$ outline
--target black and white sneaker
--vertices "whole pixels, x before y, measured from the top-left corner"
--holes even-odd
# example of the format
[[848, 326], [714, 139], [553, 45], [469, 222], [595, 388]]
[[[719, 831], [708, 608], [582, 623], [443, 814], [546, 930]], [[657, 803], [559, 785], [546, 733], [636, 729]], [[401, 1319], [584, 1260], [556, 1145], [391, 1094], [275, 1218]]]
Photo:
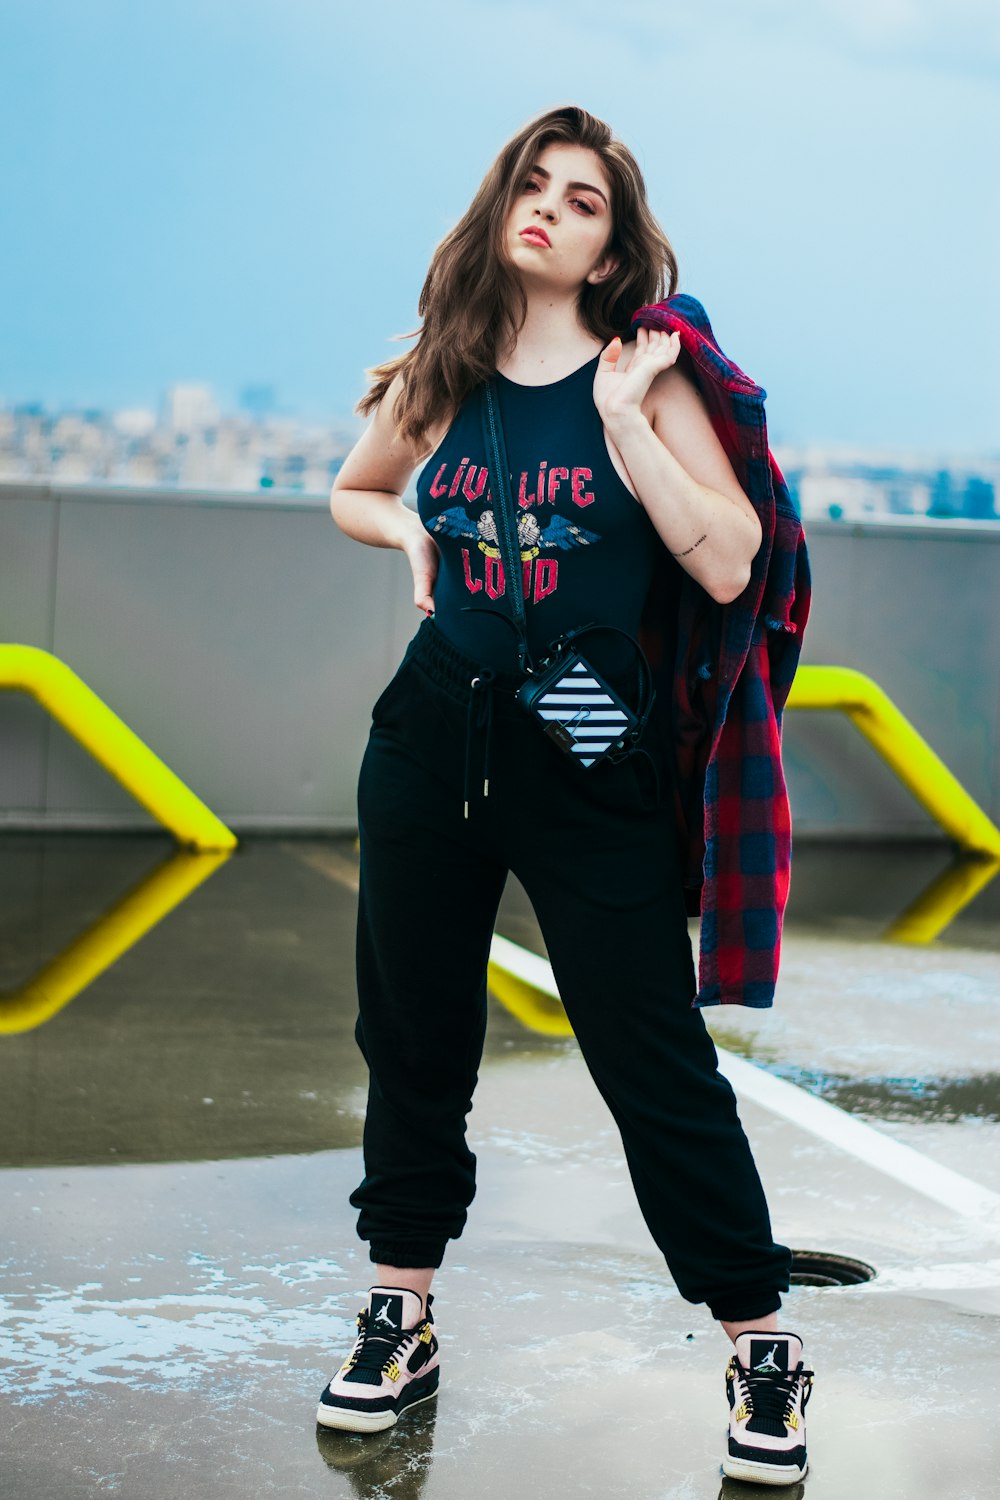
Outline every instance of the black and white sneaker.
[[812, 1390], [814, 1371], [803, 1366], [801, 1340], [793, 1333], [750, 1329], [738, 1334], [726, 1371], [726, 1390], [730, 1408], [726, 1455], [721, 1465], [724, 1475], [765, 1485], [791, 1485], [805, 1477], [808, 1467], [804, 1410]]
[[408, 1289], [376, 1286], [370, 1289], [368, 1307], [360, 1311], [357, 1318], [359, 1332], [352, 1351], [322, 1393], [315, 1420], [324, 1427], [355, 1432], [374, 1432], [393, 1426], [406, 1408], [435, 1396], [439, 1381], [439, 1347], [432, 1315], [433, 1295], [428, 1293], [426, 1315], [419, 1295]]

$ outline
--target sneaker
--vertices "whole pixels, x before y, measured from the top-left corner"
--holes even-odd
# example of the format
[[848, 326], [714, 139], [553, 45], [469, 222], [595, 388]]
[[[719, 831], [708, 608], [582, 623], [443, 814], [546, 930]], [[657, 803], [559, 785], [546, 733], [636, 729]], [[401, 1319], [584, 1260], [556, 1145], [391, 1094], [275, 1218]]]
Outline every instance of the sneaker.
[[808, 1466], [803, 1411], [811, 1393], [815, 1371], [803, 1367], [801, 1341], [794, 1333], [750, 1329], [738, 1335], [726, 1372], [726, 1389], [730, 1407], [727, 1454], [721, 1466], [725, 1476], [763, 1484], [793, 1484], [805, 1476]]
[[426, 1316], [419, 1295], [407, 1289], [377, 1286], [370, 1289], [368, 1307], [358, 1312], [358, 1335], [351, 1353], [322, 1393], [316, 1419], [320, 1425], [345, 1431], [372, 1432], [391, 1427], [408, 1407], [436, 1395], [439, 1381], [438, 1345], [432, 1314], [433, 1295], [428, 1293]]

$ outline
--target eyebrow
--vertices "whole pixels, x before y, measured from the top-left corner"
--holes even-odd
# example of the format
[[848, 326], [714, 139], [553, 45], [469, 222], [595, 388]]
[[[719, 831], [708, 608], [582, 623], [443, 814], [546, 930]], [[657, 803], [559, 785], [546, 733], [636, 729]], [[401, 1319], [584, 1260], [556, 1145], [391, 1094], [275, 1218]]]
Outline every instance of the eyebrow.
[[[593, 192], [599, 196], [607, 207], [607, 200], [603, 192], [598, 188], [590, 184], [578, 181], [572, 181], [567, 184], [569, 189], [583, 189]], [[549, 180], [552, 174], [536, 163], [530, 170]]]

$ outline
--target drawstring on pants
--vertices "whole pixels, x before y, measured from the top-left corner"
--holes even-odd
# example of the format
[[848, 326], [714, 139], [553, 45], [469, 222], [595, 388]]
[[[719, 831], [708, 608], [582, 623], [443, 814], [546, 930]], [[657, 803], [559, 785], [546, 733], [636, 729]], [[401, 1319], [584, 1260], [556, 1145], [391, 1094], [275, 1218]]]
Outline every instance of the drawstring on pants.
[[492, 684], [496, 674], [492, 668], [484, 667], [471, 681], [468, 705], [464, 789], [464, 818], [468, 820], [470, 792], [473, 727], [486, 727], [483, 774], [483, 798], [489, 797], [489, 775], [490, 743], [493, 720], [493, 699]]

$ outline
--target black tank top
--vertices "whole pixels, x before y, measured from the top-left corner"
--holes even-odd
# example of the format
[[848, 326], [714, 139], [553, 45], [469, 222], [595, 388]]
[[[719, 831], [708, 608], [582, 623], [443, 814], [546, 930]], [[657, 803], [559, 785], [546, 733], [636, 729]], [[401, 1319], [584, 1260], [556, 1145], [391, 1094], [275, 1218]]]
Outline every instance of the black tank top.
[[[536, 661], [550, 641], [565, 630], [593, 621], [619, 627], [635, 637], [657, 556], [664, 546], [645, 510], [624, 484], [611, 461], [592, 391], [599, 354], [566, 377], [542, 386], [521, 386], [498, 372], [495, 376], [517, 514], [528, 642]], [[440, 550], [441, 558], [434, 593], [435, 623], [455, 646], [481, 662], [508, 671], [517, 671], [517, 636], [511, 624], [491, 617], [486, 610], [512, 616], [496, 529], [478, 389], [463, 401], [449, 429], [417, 479], [418, 514]], [[629, 646], [618, 637], [583, 637], [583, 650], [601, 639]]]

